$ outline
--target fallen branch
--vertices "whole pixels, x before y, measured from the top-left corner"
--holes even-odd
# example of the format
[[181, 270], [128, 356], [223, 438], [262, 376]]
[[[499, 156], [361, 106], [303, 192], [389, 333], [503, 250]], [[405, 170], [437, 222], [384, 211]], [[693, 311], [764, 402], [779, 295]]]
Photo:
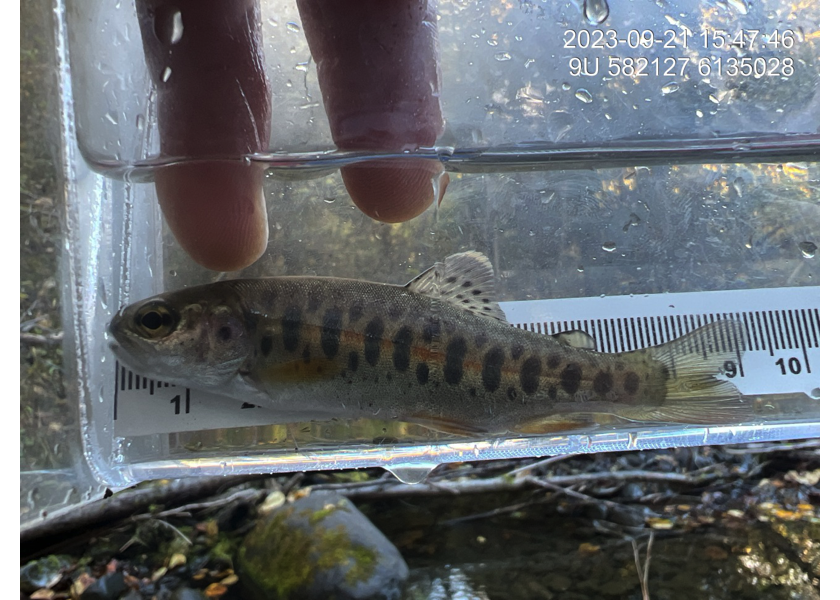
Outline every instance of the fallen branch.
[[53, 517], [32, 524], [21, 530], [21, 561], [33, 555], [44, 555], [51, 547], [59, 547], [71, 540], [83, 536], [93, 536], [113, 523], [139, 513], [147, 513], [151, 504], [162, 505], [176, 498], [181, 508], [184, 503], [218, 494], [232, 487], [264, 476], [241, 476], [235, 477], [187, 478], [147, 487], [126, 490], [108, 498], [69, 508]]
[[59, 332], [54, 334], [45, 335], [26, 333], [20, 332], [20, 344], [39, 346], [49, 346], [61, 344], [63, 340], [63, 332]]
[[428, 483], [412, 484], [403, 484], [393, 479], [381, 479], [371, 483], [351, 484], [342, 487], [334, 484], [316, 485], [311, 486], [312, 491], [323, 489], [338, 490], [350, 499], [367, 499], [402, 496], [427, 496], [445, 493], [457, 494], [513, 491], [536, 485], [536, 480], [551, 486], [565, 487], [594, 482], [610, 481], [619, 482], [642, 481], [686, 485], [699, 485], [721, 477], [716, 474], [702, 475], [652, 472], [642, 471], [616, 471], [540, 477], [517, 477], [502, 476], [478, 480], [466, 479], [451, 481], [440, 480]]

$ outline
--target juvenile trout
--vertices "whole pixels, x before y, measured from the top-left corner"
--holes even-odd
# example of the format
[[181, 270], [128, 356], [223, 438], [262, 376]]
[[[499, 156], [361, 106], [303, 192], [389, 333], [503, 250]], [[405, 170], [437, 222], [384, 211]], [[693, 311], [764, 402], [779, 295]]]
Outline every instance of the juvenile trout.
[[734, 385], [718, 378], [726, 361], [737, 361], [742, 326], [736, 321], [718, 321], [661, 346], [617, 354], [595, 352], [586, 346], [585, 337], [574, 332], [544, 335], [511, 327], [494, 298], [494, 273], [488, 258], [474, 251], [448, 257], [404, 286], [334, 278], [286, 277], [224, 281], [163, 294], [123, 308], [109, 324], [117, 357], [138, 372], [281, 411], [300, 420], [375, 418], [418, 423], [440, 431], [464, 434], [555, 432], [597, 422], [602, 414], [632, 421], [709, 424], [741, 421], [750, 413]]

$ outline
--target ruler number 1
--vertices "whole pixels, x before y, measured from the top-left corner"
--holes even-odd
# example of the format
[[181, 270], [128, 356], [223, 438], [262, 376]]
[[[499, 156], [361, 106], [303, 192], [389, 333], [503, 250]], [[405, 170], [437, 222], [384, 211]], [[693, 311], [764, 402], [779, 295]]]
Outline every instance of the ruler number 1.
[[[175, 408], [174, 410], [176, 415], [179, 415], [181, 411], [181, 396], [182, 395], [178, 394], [170, 400], [170, 404], [174, 404]], [[185, 399], [185, 414], [188, 414], [190, 411], [190, 398], [188, 393]]]
[[[787, 361], [784, 358], [779, 358], [774, 364], [780, 367], [782, 375], [786, 375], [789, 371], [792, 374], [797, 375], [801, 373], [802, 369], [802, 365], [798, 358], [794, 357], [790, 357]], [[786, 367], [786, 363], [787, 362], [787, 370]]]

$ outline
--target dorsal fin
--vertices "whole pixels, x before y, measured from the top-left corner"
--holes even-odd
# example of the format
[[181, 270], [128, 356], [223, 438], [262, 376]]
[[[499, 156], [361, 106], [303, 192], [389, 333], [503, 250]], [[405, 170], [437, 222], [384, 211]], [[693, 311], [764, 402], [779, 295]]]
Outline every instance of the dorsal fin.
[[593, 337], [584, 331], [580, 330], [570, 330], [554, 334], [551, 336], [563, 344], [578, 348], [581, 348], [593, 350], [595, 349], [595, 341]]
[[492, 265], [487, 257], [479, 252], [471, 251], [450, 255], [442, 263], [438, 263], [414, 279], [405, 286], [407, 290], [442, 300], [474, 314], [507, 322], [505, 315], [495, 300], [495, 277]]

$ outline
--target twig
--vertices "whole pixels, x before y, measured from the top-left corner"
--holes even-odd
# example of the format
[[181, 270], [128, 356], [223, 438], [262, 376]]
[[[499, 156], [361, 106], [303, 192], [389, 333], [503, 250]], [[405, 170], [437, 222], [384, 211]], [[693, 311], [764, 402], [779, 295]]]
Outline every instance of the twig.
[[576, 455], [570, 454], [562, 455], [554, 456], [538, 461], [529, 464], [509, 471], [506, 475], [507, 477], [518, 475], [521, 473], [528, 473], [532, 471], [569, 458]]
[[820, 448], [820, 439], [807, 440], [797, 443], [785, 443], [781, 442], [771, 443], [760, 443], [750, 444], [746, 447], [723, 447], [722, 451], [728, 454], [738, 455], [749, 454], [769, 453], [783, 451], [790, 451], [794, 450]]
[[574, 475], [546, 476], [538, 479], [532, 476], [516, 478], [502, 476], [478, 480], [464, 479], [452, 481], [435, 481], [434, 483], [402, 484], [393, 479], [381, 479], [377, 481], [354, 484], [324, 484], [311, 486], [313, 491], [324, 489], [339, 490], [350, 499], [367, 499], [400, 496], [427, 496], [447, 492], [456, 494], [513, 491], [532, 485], [537, 481], [560, 487], [571, 486], [600, 481], [626, 482], [633, 481], [643, 481], [665, 483], [680, 485], [698, 485], [713, 479], [719, 479], [718, 475], [701, 475], [670, 473], [659, 473], [635, 470], [628, 471], [585, 473]]
[[28, 345], [46, 346], [59, 345], [63, 340], [63, 332], [59, 332], [54, 334], [43, 335], [20, 332], [20, 343]]
[[654, 532], [652, 529], [649, 533], [644, 569], [642, 569], [640, 562], [640, 557], [638, 547], [635, 538], [630, 539], [633, 550], [635, 562], [640, 581], [643, 600], [650, 600], [648, 583], [649, 575], [649, 569], [652, 552], [652, 547], [654, 536]]
[[498, 508], [485, 512], [450, 519], [442, 522], [441, 525], [452, 525], [467, 521], [484, 518], [488, 518], [515, 511], [526, 507], [551, 501], [557, 498], [560, 492], [556, 492], [547, 497]]

